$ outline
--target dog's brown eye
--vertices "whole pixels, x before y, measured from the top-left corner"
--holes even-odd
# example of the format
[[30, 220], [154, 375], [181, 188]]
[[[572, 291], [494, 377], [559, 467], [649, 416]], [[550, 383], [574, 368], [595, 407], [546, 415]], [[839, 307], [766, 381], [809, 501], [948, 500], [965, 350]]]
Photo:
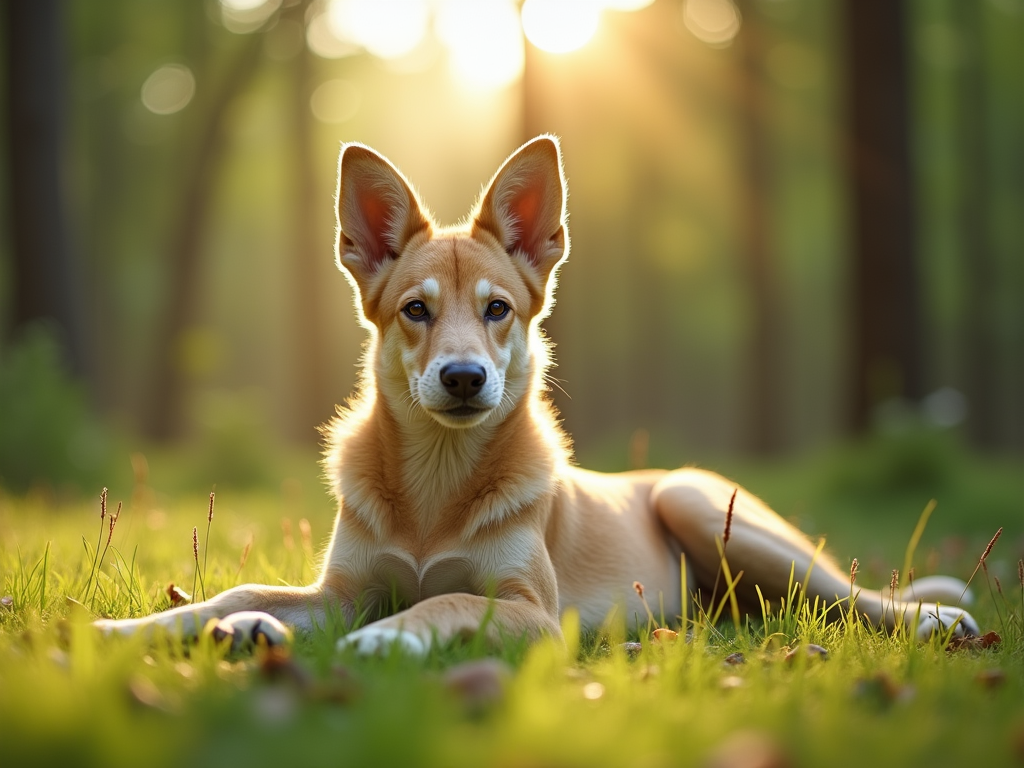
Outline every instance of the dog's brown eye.
[[426, 306], [422, 301], [415, 300], [410, 302], [403, 308], [403, 312], [410, 318], [414, 320], [422, 320], [428, 317]]
[[496, 300], [489, 303], [487, 310], [487, 317], [491, 319], [499, 319], [503, 317], [508, 313], [509, 309], [508, 305], [504, 301]]

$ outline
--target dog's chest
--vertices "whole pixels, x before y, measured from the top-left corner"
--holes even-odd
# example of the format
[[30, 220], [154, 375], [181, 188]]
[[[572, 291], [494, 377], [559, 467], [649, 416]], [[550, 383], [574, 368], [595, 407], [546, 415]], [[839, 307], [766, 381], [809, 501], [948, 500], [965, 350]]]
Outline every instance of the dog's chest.
[[438, 553], [422, 559], [417, 558], [408, 552], [392, 551], [378, 554], [374, 559], [368, 587], [370, 592], [383, 592], [389, 595], [393, 593], [404, 602], [410, 604], [438, 595], [456, 592], [478, 593], [479, 589], [476, 566], [470, 558], [453, 552]]

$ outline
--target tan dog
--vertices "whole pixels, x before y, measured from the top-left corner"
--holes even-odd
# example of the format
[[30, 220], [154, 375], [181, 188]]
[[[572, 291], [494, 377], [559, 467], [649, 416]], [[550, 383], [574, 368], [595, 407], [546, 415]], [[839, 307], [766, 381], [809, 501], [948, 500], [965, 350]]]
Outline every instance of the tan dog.
[[[734, 484], [713, 473], [692, 469], [601, 475], [574, 467], [543, 382], [550, 352], [539, 325], [550, 310], [556, 270], [568, 253], [564, 182], [557, 140], [543, 135], [521, 147], [497, 172], [467, 226], [439, 230], [401, 173], [373, 150], [355, 143], [344, 147], [340, 157], [337, 258], [357, 292], [357, 313], [370, 334], [359, 393], [325, 430], [328, 444], [325, 467], [340, 508], [319, 582], [306, 588], [241, 585], [202, 603], [135, 620], [97, 622], [106, 629], [127, 632], [156, 624], [190, 634], [215, 617], [246, 631], [275, 632], [262, 611], [296, 627], [309, 629], [333, 608], [353, 620], [357, 603], [382, 616], [396, 594], [408, 608], [349, 633], [339, 642], [369, 653], [396, 645], [421, 654], [433, 644], [478, 631], [486, 616], [488, 636], [560, 634], [560, 612], [575, 607], [585, 625], [599, 625], [617, 605], [627, 616], [646, 615], [632, 586], [638, 580], [669, 617], [681, 615], [680, 553], [685, 553], [688, 588], [710, 592], [721, 568], [715, 537], [721, 537]], [[746, 605], [757, 605], [755, 584], [774, 605], [787, 591], [792, 567], [798, 579], [811, 567], [815, 549], [799, 532], [742, 488], [737, 493], [727, 552], [732, 572], [744, 571], [736, 592]], [[873, 622], [892, 627], [920, 616], [918, 631], [923, 638], [939, 627], [977, 633], [974, 619], [957, 608], [891, 600], [887, 594], [861, 591], [856, 607]], [[820, 556], [804, 589], [828, 605], [850, 594], [849, 576]], [[964, 583], [940, 577], [917, 581], [914, 596], [956, 602]]]

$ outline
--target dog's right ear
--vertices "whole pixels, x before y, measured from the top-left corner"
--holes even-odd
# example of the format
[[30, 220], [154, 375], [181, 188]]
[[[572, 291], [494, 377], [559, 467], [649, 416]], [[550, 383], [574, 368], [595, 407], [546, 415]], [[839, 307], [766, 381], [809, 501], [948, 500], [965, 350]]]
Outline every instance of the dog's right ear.
[[381, 273], [386, 265], [399, 257], [412, 238], [423, 231], [429, 232], [432, 225], [406, 179], [387, 159], [364, 145], [352, 143], [343, 146], [340, 155], [337, 200], [338, 231], [336, 247], [338, 265], [352, 276], [365, 300], [368, 296], [367, 289], [375, 276]]

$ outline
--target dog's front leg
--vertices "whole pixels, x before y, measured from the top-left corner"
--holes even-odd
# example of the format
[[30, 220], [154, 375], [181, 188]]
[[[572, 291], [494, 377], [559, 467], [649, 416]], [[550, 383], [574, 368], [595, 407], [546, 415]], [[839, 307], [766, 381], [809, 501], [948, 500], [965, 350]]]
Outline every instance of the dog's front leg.
[[425, 656], [435, 639], [439, 644], [458, 637], [468, 637], [482, 630], [490, 641], [497, 642], [503, 635], [515, 637], [525, 635], [533, 639], [545, 634], [561, 638], [561, 633], [556, 605], [545, 606], [534, 599], [518, 596], [514, 598], [493, 598], [463, 593], [453, 593], [429, 598], [393, 616], [375, 622], [350, 633], [338, 641], [338, 649], [353, 648], [363, 654], [386, 652], [395, 646], [412, 655]]
[[236, 628], [249, 634], [258, 633], [263, 635], [270, 644], [285, 642], [287, 637], [281, 623], [306, 631], [324, 623], [331, 606], [341, 610], [348, 622], [352, 620], [352, 606], [338, 602], [332, 590], [318, 584], [307, 587], [283, 587], [248, 584], [232, 588], [206, 601], [135, 619], [104, 619], [94, 622], [94, 626], [108, 634], [134, 635], [141, 632], [151, 635], [158, 628], [183, 639], [196, 638], [210, 619], [224, 619], [230, 628]]

